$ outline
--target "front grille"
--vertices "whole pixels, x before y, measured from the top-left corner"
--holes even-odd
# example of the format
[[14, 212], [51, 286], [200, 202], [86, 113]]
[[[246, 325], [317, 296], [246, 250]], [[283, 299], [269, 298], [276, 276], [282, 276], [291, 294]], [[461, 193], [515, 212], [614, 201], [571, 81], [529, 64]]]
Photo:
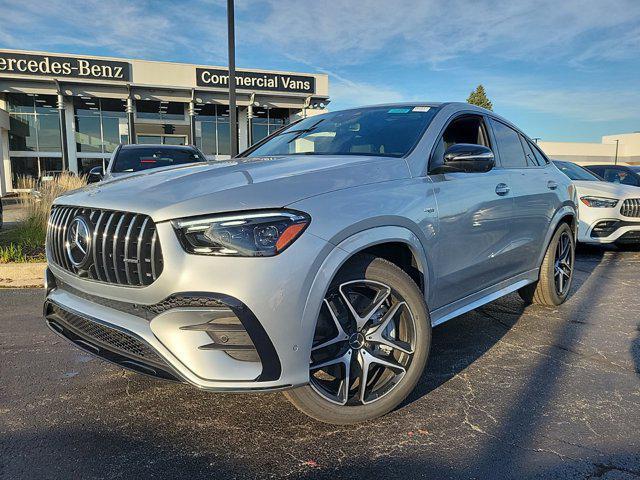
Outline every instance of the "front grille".
[[[163, 259], [155, 223], [148, 216], [134, 213], [55, 205], [52, 209], [49, 221], [46, 241], [49, 259], [62, 268], [76, 275], [98, 281], [128, 286], [148, 286], [157, 279], [163, 268]], [[77, 267], [68, 256], [66, 246], [68, 233], [72, 220], [80, 215], [90, 224], [91, 238], [88, 246], [90, 251], [87, 261]]]
[[629, 217], [640, 217], [640, 197], [635, 199], [628, 199], [624, 201], [621, 207], [621, 215]]
[[97, 323], [60, 308], [56, 305], [52, 305], [51, 309], [51, 313], [55, 314], [61, 321], [82, 337], [87, 339], [96, 344], [124, 353], [128, 356], [137, 358], [153, 364], [163, 365], [164, 363], [157, 353], [144, 342], [120, 330]]

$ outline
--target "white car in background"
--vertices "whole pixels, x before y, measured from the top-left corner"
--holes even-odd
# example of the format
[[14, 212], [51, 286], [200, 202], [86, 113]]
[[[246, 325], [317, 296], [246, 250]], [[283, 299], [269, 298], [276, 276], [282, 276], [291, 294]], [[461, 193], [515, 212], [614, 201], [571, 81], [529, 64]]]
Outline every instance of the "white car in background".
[[598, 244], [619, 243], [640, 243], [640, 187], [626, 185], [607, 182], [588, 170], [572, 162], [553, 160], [555, 166], [572, 180], [577, 190], [579, 209], [578, 241], [584, 243]]

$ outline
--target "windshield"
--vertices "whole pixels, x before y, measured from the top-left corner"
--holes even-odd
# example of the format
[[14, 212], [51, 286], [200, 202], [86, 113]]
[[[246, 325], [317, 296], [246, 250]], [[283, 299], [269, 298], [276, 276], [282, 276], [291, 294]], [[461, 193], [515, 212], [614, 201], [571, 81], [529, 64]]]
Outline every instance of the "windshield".
[[151, 147], [147, 148], [122, 148], [115, 157], [111, 170], [112, 173], [133, 172], [155, 168], [199, 162], [205, 161], [205, 157], [193, 148], [174, 148]]
[[576, 164], [569, 162], [558, 161], [554, 161], [554, 163], [558, 169], [572, 180], [589, 181], [602, 181], [599, 177], [580, 166]]
[[425, 106], [373, 107], [328, 113], [307, 118], [290, 126], [243, 155], [249, 157], [291, 155], [360, 155], [401, 157], [407, 154], [415, 145], [437, 112], [437, 108]]

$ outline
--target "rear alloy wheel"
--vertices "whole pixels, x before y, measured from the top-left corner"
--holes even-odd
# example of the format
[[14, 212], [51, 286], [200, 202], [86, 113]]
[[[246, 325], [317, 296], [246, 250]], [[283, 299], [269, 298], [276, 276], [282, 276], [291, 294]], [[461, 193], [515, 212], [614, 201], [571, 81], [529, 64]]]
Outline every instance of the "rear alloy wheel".
[[573, 269], [573, 247], [570, 232], [563, 231], [558, 239], [554, 260], [554, 279], [556, 290], [556, 294], [560, 297], [565, 296], [569, 289], [571, 284]]
[[373, 257], [359, 257], [339, 273], [326, 294], [318, 320], [311, 353], [309, 385], [287, 392], [287, 396], [300, 410], [321, 421], [339, 424], [354, 423], [382, 415], [396, 407], [415, 386], [425, 366], [430, 340], [430, 325], [427, 310], [421, 293], [413, 281], [398, 267], [382, 259]]
[[535, 303], [550, 306], [556, 306], [561, 304], [566, 300], [571, 287], [575, 257], [575, 243], [573, 233], [568, 224], [562, 223], [554, 234], [546, 252], [541, 267], [538, 281], [519, 290], [520, 297], [527, 303]]

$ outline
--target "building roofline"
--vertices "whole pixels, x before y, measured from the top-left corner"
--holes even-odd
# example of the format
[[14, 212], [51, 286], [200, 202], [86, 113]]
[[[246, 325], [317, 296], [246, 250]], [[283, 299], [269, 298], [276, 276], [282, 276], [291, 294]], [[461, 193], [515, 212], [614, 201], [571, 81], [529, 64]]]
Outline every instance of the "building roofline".
[[[157, 60], [152, 60], [141, 58], [115, 57], [111, 56], [92, 55], [71, 53], [34, 50], [24, 50], [18, 49], [0, 48], [0, 52], [7, 52], [19, 54], [28, 54], [42, 55], [56, 57], [63, 57], [67, 56], [85, 59], [127, 62], [140, 62], [179, 66], [215, 69], [228, 69], [228, 66], [222, 65], [215, 65], [195, 63], [178, 62]], [[325, 73], [293, 71], [252, 68], [244, 68], [240, 67], [235, 69], [240, 72], [247, 71], [270, 73], [310, 75], [320, 77], [329, 77]]]

